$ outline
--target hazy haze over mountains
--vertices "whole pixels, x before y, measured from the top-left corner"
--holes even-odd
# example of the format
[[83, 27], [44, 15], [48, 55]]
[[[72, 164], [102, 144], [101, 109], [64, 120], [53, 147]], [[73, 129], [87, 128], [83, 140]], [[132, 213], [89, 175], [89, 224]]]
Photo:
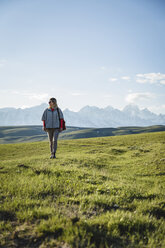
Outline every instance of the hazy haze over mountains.
[[[104, 108], [98, 108], [100, 107], [86, 105], [77, 112], [72, 111], [67, 108], [63, 111], [64, 117], [66, 122], [66, 126], [91, 127], [108, 127], [131, 126], [137, 126], [160, 125], [165, 125], [165, 115], [161, 114], [158, 115], [149, 111], [147, 108], [140, 110], [137, 105], [129, 104], [121, 110], [116, 109], [111, 106], [110, 105]], [[44, 110], [48, 106], [45, 102], [40, 105], [24, 109], [18, 108], [0, 108], [0, 126], [21, 125], [42, 125], [41, 117]]]

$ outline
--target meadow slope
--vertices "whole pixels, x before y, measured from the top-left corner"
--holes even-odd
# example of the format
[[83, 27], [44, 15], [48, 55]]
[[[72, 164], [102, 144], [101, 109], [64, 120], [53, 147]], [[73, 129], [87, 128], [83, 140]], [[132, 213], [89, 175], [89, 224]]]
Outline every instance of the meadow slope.
[[[69, 127], [67, 126], [65, 131], [61, 132], [59, 136], [59, 139], [74, 139], [85, 138], [102, 137], [109, 136], [124, 135], [142, 133], [156, 132], [165, 131], [165, 125], [155, 125], [151, 126], [144, 127], [134, 126], [123, 127], [113, 128], [89, 128], [73, 127]], [[34, 126], [26, 125], [28, 126], [23, 125], [25, 126], [0, 126], [0, 144], [20, 143], [29, 142], [46, 141], [48, 137], [47, 138], [47, 133], [42, 130], [42, 126]]]
[[165, 176], [165, 132], [148, 133], [83, 139], [63, 140], [58, 140], [57, 159], [49, 159], [49, 146], [48, 141], [13, 144], [0, 144], [0, 247], [54, 247], [73, 248], [82, 247], [86, 248], [103, 247], [165, 247], [165, 200], [164, 196]]

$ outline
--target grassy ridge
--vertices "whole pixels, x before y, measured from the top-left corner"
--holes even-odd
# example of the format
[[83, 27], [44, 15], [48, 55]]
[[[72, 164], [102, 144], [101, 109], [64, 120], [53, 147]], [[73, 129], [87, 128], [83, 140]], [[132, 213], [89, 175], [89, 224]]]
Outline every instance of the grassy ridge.
[[63, 140], [58, 141], [57, 159], [49, 160], [49, 146], [47, 141], [40, 142], [0, 145], [0, 155], [1, 159], [0, 172], [0, 247], [7, 247], [92, 247], [165, 247], [165, 204], [164, 197], [165, 175], [165, 132], [155, 132], [157, 133], [138, 134], [85, 139]]
[[[123, 135], [132, 134], [143, 133], [154, 132], [165, 131], [165, 126], [163, 125], [153, 125], [155, 126], [141, 127], [135, 126], [112, 128], [91, 128], [71, 127], [67, 127], [67, 129], [61, 133], [60, 134], [59, 139], [75, 139], [82, 138], [101, 137], [110, 136]], [[29, 126], [8, 126], [0, 127], [0, 144], [14, 143], [27, 142], [42, 141], [47, 140], [47, 134], [42, 130], [42, 126], [38, 126], [36, 125], [32, 126], [28, 125]]]

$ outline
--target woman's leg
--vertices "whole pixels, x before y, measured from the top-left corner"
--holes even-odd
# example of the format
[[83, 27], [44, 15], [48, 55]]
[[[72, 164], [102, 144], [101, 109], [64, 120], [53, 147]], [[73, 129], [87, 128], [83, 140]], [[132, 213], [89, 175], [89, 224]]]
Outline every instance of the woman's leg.
[[53, 155], [53, 136], [54, 130], [55, 129], [51, 128], [46, 129], [48, 130], [47, 134], [48, 132], [48, 136], [50, 148], [51, 155]]
[[53, 137], [54, 135], [54, 139], [53, 144], [54, 142], [53, 150], [54, 156], [55, 156], [57, 148], [57, 142], [59, 133], [59, 129], [55, 129], [54, 133]]

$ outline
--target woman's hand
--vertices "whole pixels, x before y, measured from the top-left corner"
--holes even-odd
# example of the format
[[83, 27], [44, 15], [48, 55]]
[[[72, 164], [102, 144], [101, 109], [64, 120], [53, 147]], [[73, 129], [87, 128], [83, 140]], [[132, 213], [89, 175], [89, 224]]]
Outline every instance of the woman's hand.
[[46, 132], [46, 127], [43, 127], [42, 130]]
[[61, 131], [59, 132], [63, 131], [63, 128], [60, 127], [59, 131]]

